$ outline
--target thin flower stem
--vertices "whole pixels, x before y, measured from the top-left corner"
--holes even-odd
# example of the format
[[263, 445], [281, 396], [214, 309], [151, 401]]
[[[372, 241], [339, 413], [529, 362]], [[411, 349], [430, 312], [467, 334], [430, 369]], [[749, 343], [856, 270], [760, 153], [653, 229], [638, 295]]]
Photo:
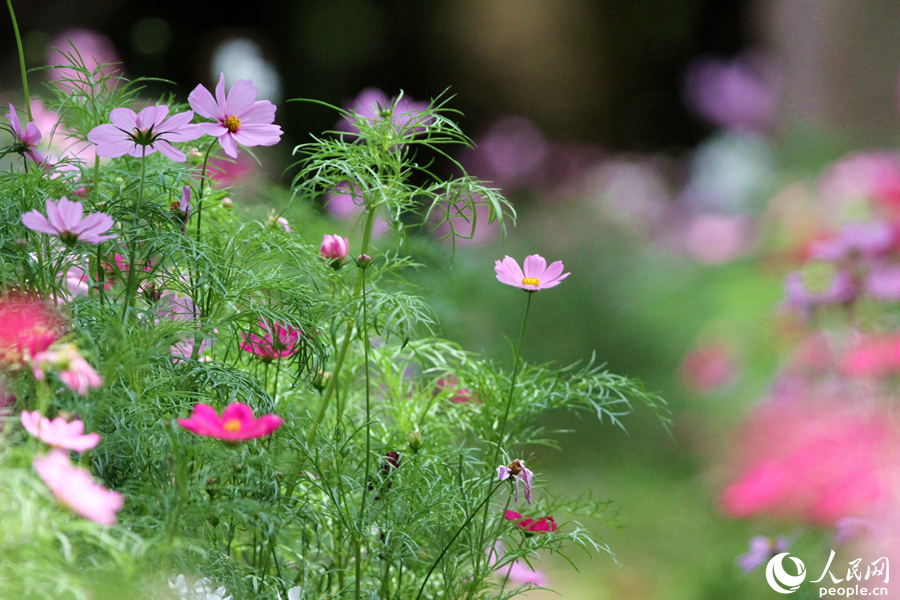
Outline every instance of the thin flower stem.
[[214, 145], [219, 139], [215, 137], [208, 147], [205, 154], [201, 172], [200, 187], [197, 202], [197, 208], [196, 212], [197, 216], [197, 226], [196, 239], [199, 244], [201, 237], [202, 202], [204, 186], [204, 184], [208, 179], [206, 174], [209, 156]]
[[369, 350], [367, 312], [367, 300], [365, 282], [365, 273], [367, 266], [361, 266], [359, 276], [362, 281], [363, 327], [364, 365], [365, 376], [366, 432], [366, 446], [365, 473], [363, 481], [362, 496], [356, 531], [355, 542], [356, 564], [355, 599], [359, 600], [361, 596], [362, 562], [362, 535], [365, 513], [370, 472], [371, 434], [370, 375], [369, 364]]
[[[129, 265], [128, 274], [126, 282], [126, 293], [122, 316], [122, 321], [124, 325], [126, 318], [128, 309], [132, 301], [135, 265], [135, 261], [137, 248], [133, 246], [129, 251]], [[138, 198], [132, 215], [133, 221], [136, 221], [137, 213], [143, 201], [143, 195], [145, 179], [146, 153], [146, 146], [142, 146], [141, 169], [141, 173]]]
[[[326, 411], [335, 392], [339, 378], [340, 371], [354, 334], [354, 325], [352, 321], [348, 324], [348, 330], [338, 354], [333, 373], [322, 399], [322, 403], [307, 437], [307, 445], [312, 446], [316, 439], [319, 426], [323, 422]], [[365, 254], [367, 250], [375, 215], [374, 206], [368, 209], [362, 245], [360, 253]], [[359, 270], [353, 293], [353, 299], [361, 292], [364, 286], [364, 270]]]
[[13, 27], [19, 59], [26, 110], [28, 117], [28, 121], [33, 121], [30, 99], [30, 95], [28, 87], [24, 53], [22, 42], [12, 3], [12, 0], [7, 0], [8, 9]]
[[490, 491], [487, 495], [469, 515], [450, 540], [444, 547], [439, 555], [430, 568], [424, 579], [415, 600], [420, 600], [430, 577], [438, 565], [452, 545], [462, 532], [468, 525], [476, 514], [486, 505], [495, 492], [504, 482], [497, 482], [497, 484], [492, 486]]

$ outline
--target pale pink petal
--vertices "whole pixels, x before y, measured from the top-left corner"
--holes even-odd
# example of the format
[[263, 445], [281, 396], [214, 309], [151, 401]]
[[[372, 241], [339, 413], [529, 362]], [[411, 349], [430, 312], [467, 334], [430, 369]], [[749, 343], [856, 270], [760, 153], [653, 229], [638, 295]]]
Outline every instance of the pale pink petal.
[[547, 267], [540, 279], [542, 287], [547, 283], [556, 280], [561, 275], [564, 268], [562, 261], [555, 261]]
[[279, 126], [273, 125], [250, 124], [245, 126], [243, 125], [233, 134], [236, 141], [246, 146], [269, 146], [277, 144], [280, 140], [282, 132]]
[[[56, 205], [55, 217], [63, 225], [60, 229], [70, 231], [77, 227], [82, 220], [83, 210], [83, 206], [81, 202], [70, 201], [65, 197], [61, 197]], [[47, 205], [48, 211], [48, 216], [50, 215], [49, 200]], [[49, 220], [55, 225], [54, 219], [52, 216]]]
[[227, 104], [225, 90], [224, 73], [220, 73], [220, 79], [215, 90], [215, 95], [217, 106], [217, 114], [214, 118], [223, 120], [231, 115], [226, 114], [227, 110]]
[[256, 99], [259, 90], [254, 86], [250, 80], [237, 80], [231, 87], [228, 93], [226, 102], [224, 109], [226, 116], [236, 115], [240, 119], [239, 113], [249, 108]]
[[210, 119], [218, 119], [220, 115], [219, 107], [208, 90], [202, 85], [197, 85], [197, 87], [192, 91], [188, 97], [188, 101], [191, 107], [197, 114]]
[[164, 156], [176, 162], [183, 162], [186, 158], [185, 154], [180, 150], [171, 145], [168, 141], [159, 138], [152, 146]]
[[227, 133], [224, 135], [220, 135], [219, 140], [220, 144], [227, 155], [233, 158], [237, 158], [238, 155], [237, 148], [233, 135], [231, 133]]
[[[129, 133], [136, 127], [137, 114], [132, 110], [124, 107], [114, 108], [110, 113], [110, 120], [113, 126], [119, 129]], [[95, 128], [91, 133], [97, 130], [99, 128]], [[87, 137], [91, 140], [91, 134]], [[121, 131], [119, 131], [119, 135], [121, 135]], [[104, 126], [109, 127], [109, 125]]]
[[536, 278], [540, 280], [546, 270], [546, 262], [544, 258], [539, 255], [535, 254], [526, 257], [523, 264], [524, 270], [524, 278]]
[[10, 112], [6, 116], [9, 121], [14, 134], [16, 138], [21, 138], [24, 133], [21, 127], [17, 112], [13, 105], [9, 104]]
[[252, 124], [270, 124], [274, 121], [276, 109], [275, 105], [268, 101], [257, 101], [243, 110], [241, 113], [235, 115], [241, 122], [241, 127]]
[[59, 231], [51, 225], [43, 214], [36, 210], [32, 210], [22, 215], [22, 223], [27, 227], [32, 230], [48, 234], [55, 235], [59, 233]]

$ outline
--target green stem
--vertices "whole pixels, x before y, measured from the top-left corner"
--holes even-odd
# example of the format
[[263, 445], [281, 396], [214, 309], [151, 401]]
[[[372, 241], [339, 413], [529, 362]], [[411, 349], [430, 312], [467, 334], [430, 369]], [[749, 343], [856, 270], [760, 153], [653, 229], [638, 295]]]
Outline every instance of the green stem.
[[370, 392], [369, 350], [367, 316], [367, 302], [365, 282], [365, 272], [368, 265], [359, 266], [360, 272], [358, 276], [362, 279], [363, 329], [364, 362], [365, 380], [366, 422], [366, 445], [365, 472], [363, 483], [362, 496], [355, 539], [356, 568], [355, 599], [359, 600], [361, 596], [362, 556], [361, 551], [362, 547], [361, 543], [370, 473], [371, 433], [370, 423], [371, 415]]
[[[137, 250], [136, 243], [129, 248], [129, 265], [128, 274], [126, 282], [126, 293], [122, 316], [122, 321], [124, 325], [126, 318], [128, 309], [132, 301], [133, 293], [135, 265], [135, 261]], [[142, 152], [141, 173], [138, 198], [132, 215], [133, 223], [136, 226], [137, 214], [143, 200], [143, 196], [145, 180], [146, 152], [146, 146], [142, 146]]]
[[[353, 337], [354, 328], [352, 320], [348, 326], [348, 330], [337, 356], [333, 373], [322, 399], [322, 403], [307, 437], [307, 445], [312, 446], [316, 439], [318, 430], [323, 420], [338, 383], [340, 371]], [[371, 232], [374, 221], [375, 213], [374, 207], [369, 207], [364, 232], [360, 254], [366, 253], [371, 236]], [[359, 270], [353, 293], [353, 299], [364, 289], [364, 270]], [[365, 344], [369, 342], [364, 339]]]
[[30, 102], [30, 95], [28, 87], [26, 70], [24, 52], [20, 34], [17, 22], [12, 4], [12, 0], [7, 0], [8, 8], [10, 15], [16, 41], [19, 59], [23, 88], [26, 110], [29, 122], [33, 121], [32, 112]]
[[196, 239], [199, 245], [201, 237], [202, 204], [203, 193], [204, 187], [204, 183], [208, 180], [206, 174], [209, 156], [214, 145], [219, 139], [215, 137], [208, 147], [205, 154], [201, 172], [200, 189], [197, 201], [197, 208], [196, 212], [197, 216], [197, 226]]
[[480, 511], [482, 507], [485, 507], [495, 491], [504, 483], [499, 482], [491, 488], [489, 493], [469, 515], [450, 540], [444, 547], [438, 557], [431, 566], [423, 581], [415, 600], [420, 600], [430, 577], [438, 565], [452, 545], [462, 532], [468, 525], [476, 514]]

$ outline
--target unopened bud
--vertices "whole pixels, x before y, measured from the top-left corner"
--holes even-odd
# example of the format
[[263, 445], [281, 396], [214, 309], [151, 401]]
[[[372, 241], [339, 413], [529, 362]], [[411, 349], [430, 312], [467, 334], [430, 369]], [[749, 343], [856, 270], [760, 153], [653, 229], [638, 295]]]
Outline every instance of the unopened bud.
[[371, 257], [365, 254], [360, 254], [356, 260], [358, 266], [363, 269], [367, 268], [371, 265], [372, 261]]
[[221, 200], [221, 204], [224, 209], [229, 210], [233, 209], [234, 204], [231, 198], [226, 197]]
[[319, 370], [314, 378], [312, 382], [313, 387], [320, 392], [327, 388], [332, 377], [332, 373], [328, 371], [323, 370]]
[[410, 432], [408, 436], [408, 443], [411, 450], [416, 454], [424, 444], [423, 437], [419, 430], [415, 430]]

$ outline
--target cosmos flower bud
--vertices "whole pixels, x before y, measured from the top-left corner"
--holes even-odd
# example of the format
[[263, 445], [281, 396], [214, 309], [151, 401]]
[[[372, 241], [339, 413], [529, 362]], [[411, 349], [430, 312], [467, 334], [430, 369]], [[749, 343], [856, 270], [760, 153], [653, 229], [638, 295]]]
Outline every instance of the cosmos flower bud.
[[419, 430], [415, 430], [410, 432], [408, 436], [408, 443], [411, 450], [416, 453], [420, 450], [424, 443], [422, 435]]

